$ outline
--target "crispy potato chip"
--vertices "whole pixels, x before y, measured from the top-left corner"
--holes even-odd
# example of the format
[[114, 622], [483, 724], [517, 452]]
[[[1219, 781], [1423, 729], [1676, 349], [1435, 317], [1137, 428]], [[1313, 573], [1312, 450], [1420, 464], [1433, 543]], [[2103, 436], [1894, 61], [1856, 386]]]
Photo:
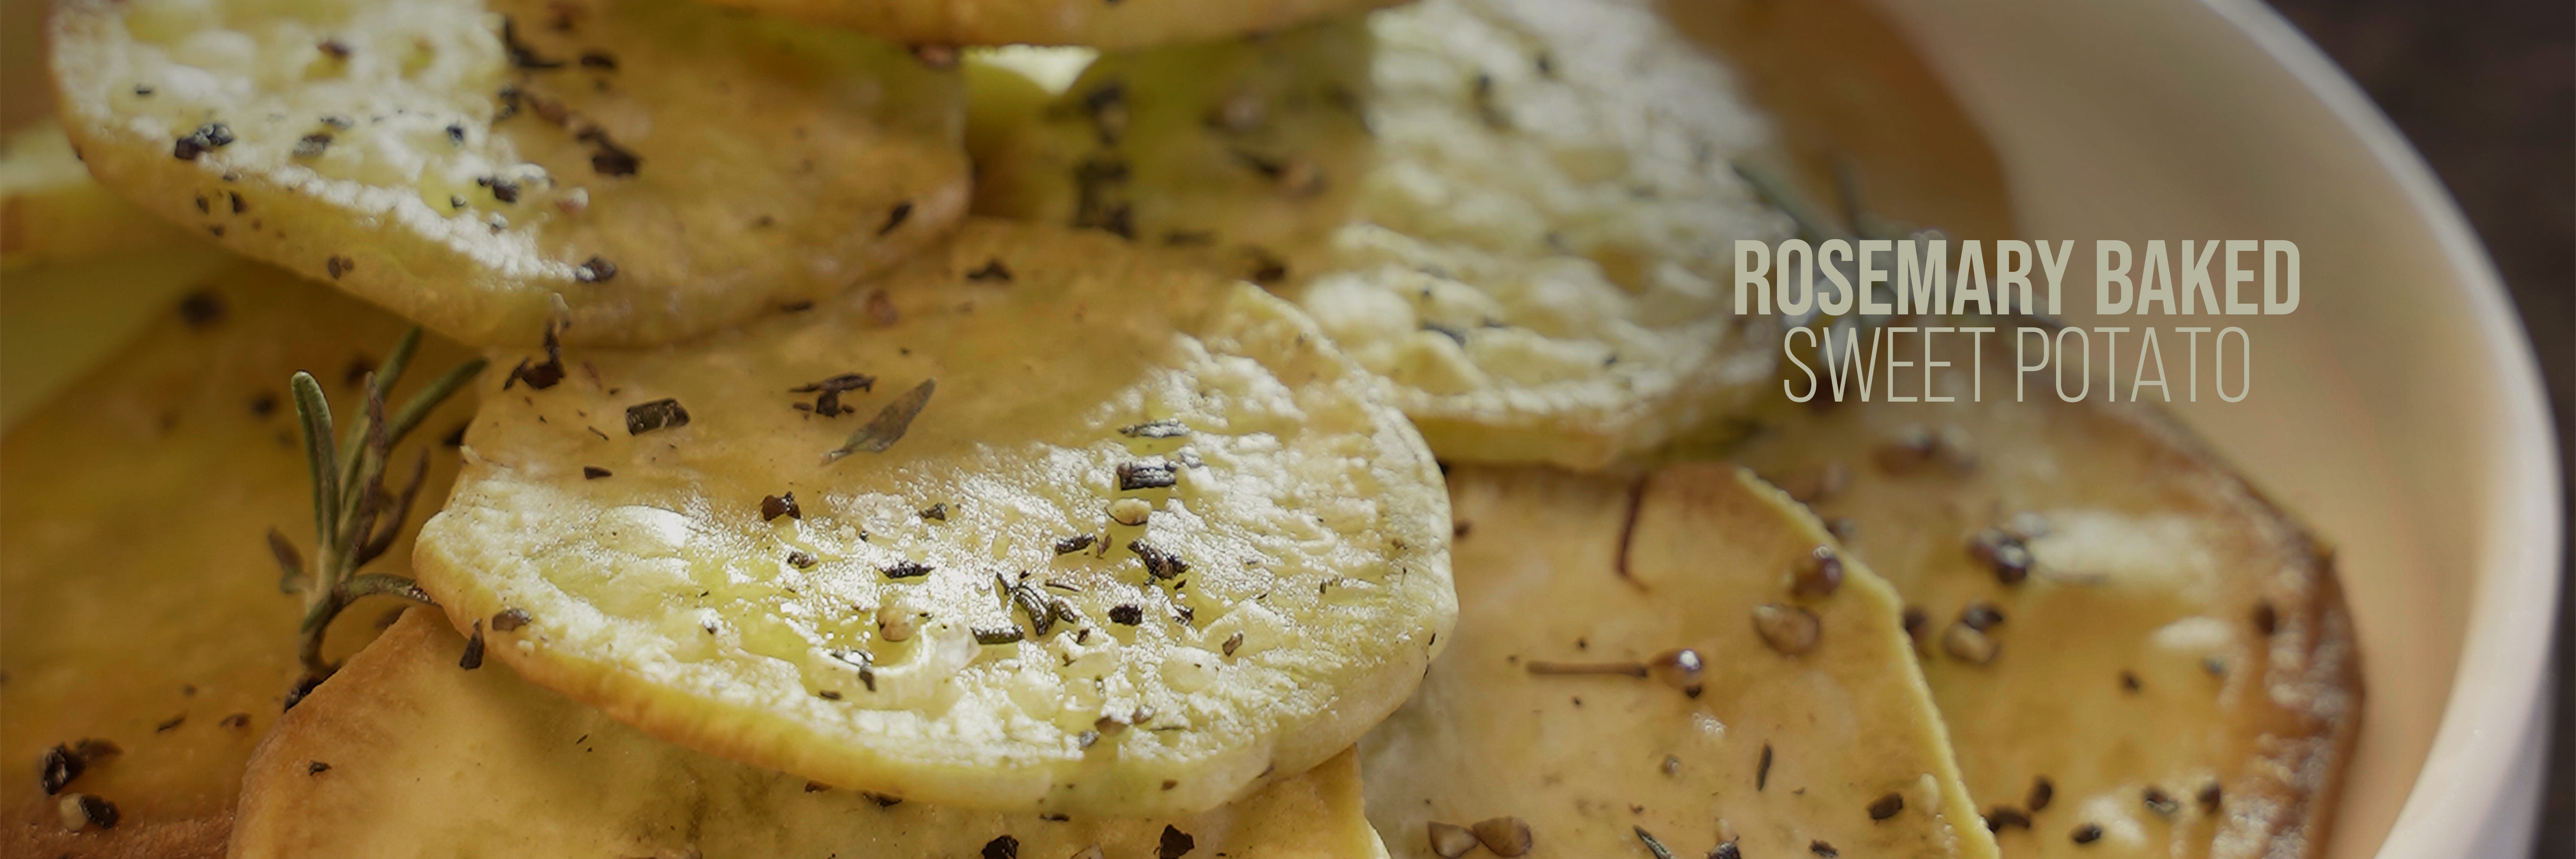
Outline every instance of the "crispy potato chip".
[[415, 565], [459, 629], [511, 610], [529, 617], [516, 631], [490, 627], [492, 653], [527, 676], [667, 740], [836, 785], [964, 807], [1137, 816], [1200, 811], [1242, 797], [1268, 774], [1301, 772], [1345, 748], [1410, 692], [1455, 614], [1447, 563], [1447, 504], [1431, 455], [1376, 386], [1291, 307], [1257, 290], [1137, 252], [1105, 234], [971, 222], [952, 245], [892, 272], [880, 288], [684, 347], [632, 352], [568, 351], [569, 376], [536, 365], [492, 386], [467, 440], [470, 466], [443, 513], [426, 525]]
[[1729, 75], [1670, 28], [1644, 0], [1429, 0], [1356, 20], [1327, 23], [1270, 38], [1104, 55], [1053, 103], [1035, 111], [975, 110], [980, 213], [1111, 230], [1141, 243], [1181, 247], [1220, 271], [1261, 282], [1302, 305], [1361, 364], [1395, 382], [1400, 403], [1444, 459], [1542, 462], [1589, 469], [1661, 445], [1677, 430], [1746, 406], [1774, 365], [1772, 319], [1731, 315], [1731, 241], [1786, 237], [1790, 226], [1733, 173], [1730, 159], [1762, 143], [1765, 124], [1732, 96]]
[[204, 241], [149, 216], [93, 181], [58, 124], [45, 120], [14, 131], [0, 139], [0, 269], [14, 273], [32, 266], [59, 265], [113, 255], [194, 251], [204, 247]]
[[[2317, 856], [2360, 718], [2360, 683], [2353, 632], [2327, 549], [2158, 410], [2144, 404], [2058, 401], [2050, 392], [2015, 403], [2010, 347], [1990, 334], [1980, 356], [1961, 333], [1938, 337], [1934, 360], [1949, 360], [1932, 393], [1958, 398], [1950, 403], [1849, 402], [1821, 410], [1789, 403], [1764, 417], [1736, 455], [1850, 528], [1850, 545], [1920, 610], [1923, 671], [1949, 723], [1971, 794], [2001, 823], [1999, 842], [2017, 856]], [[1922, 396], [1923, 375], [1899, 376], [1905, 395]], [[2097, 826], [2090, 844], [2071, 836]]]
[[1246, 36], [1254, 37], [1305, 21], [1392, 5], [1402, 0], [1230, 0], [1216, 4], [1192, 0], [836, 0], [716, 0], [723, 4], [807, 19], [906, 43], [944, 48], [967, 45], [1052, 45], [1121, 48]]
[[1345, 752], [1306, 774], [1281, 778], [1233, 805], [1190, 817], [1147, 820], [967, 811], [886, 795], [837, 789], [673, 746], [520, 679], [499, 664], [467, 672], [455, 664], [466, 643], [432, 612], [412, 612], [284, 718], [252, 760], [231, 845], [234, 859], [333, 856], [839, 857], [869, 859], [991, 855], [1063, 859], [1093, 848], [1110, 857], [1223, 855], [1243, 859], [1363, 859], [1384, 854], [1362, 813], [1359, 776], [1353, 756]]
[[225, 246], [337, 285], [457, 338], [484, 344], [534, 344], [550, 317], [550, 296], [561, 295], [572, 311], [571, 342], [655, 344], [722, 327], [783, 305], [827, 297], [935, 241], [964, 211], [968, 169], [961, 145], [962, 93], [954, 73], [927, 68], [898, 48], [848, 34], [671, 0], [438, 0], [394, 4], [335, 0], [292, 7], [227, 0], [77, 0], [55, 16], [55, 67], [69, 132], [101, 180], [162, 217], [213, 236]]
[[[242, 266], [166, 308], [137, 340], [0, 438], [0, 616], [0, 782], [0, 855], [218, 857], [245, 762], [296, 680], [300, 598], [278, 592], [279, 568], [263, 535], [277, 527], [310, 552], [312, 496], [285, 379], [298, 368], [320, 373], [342, 409], [356, 409], [357, 385], [340, 381], [383, 355], [405, 326], [393, 316], [274, 268]], [[57, 803], [73, 792], [100, 797], [118, 809], [115, 828], [74, 834], [65, 831]], [[83, 763], [50, 797], [36, 778], [39, 760], [57, 745]], [[344, 651], [373, 634], [377, 606], [368, 602], [340, 626], [333, 650]], [[434, 446], [426, 492], [442, 493], [455, 472], [456, 455]], [[462, 348], [431, 337], [415, 360], [423, 366], [462, 359]], [[466, 422], [466, 407], [452, 405], [425, 424], [433, 436]], [[409, 551], [399, 544], [374, 570], [399, 571]]]
[[1993, 857], [1996, 848], [1960, 783], [1943, 731], [1901, 629], [1898, 600], [1885, 583], [1848, 558], [1821, 570], [1816, 554], [1836, 547], [1817, 522], [1776, 491], [1730, 466], [1703, 463], [1666, 468], [1639, 479], [1610, 479], [1531, 469], [1452, 469], [1461, 624], [1414, 699], [1362, 743], [1370, 817], [1398, 856], [1438, 856], [1436, 824], [1465, 827], [1497, 817], [1518, 817], [1535, 841], [1530, 857], [1648, 856], [1647, 837], [1677, 856]]

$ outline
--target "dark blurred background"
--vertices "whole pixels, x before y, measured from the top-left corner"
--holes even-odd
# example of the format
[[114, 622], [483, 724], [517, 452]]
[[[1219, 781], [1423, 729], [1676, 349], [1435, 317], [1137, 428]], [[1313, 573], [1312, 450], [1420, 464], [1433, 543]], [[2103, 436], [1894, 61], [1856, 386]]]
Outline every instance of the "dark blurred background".
[[[2272, 0], [2274, 5], [2358, 81], [2432, 165], [2483, 239], [2522, 313], [2552, 395], [2561, 446], [2562, 487], [2576, 483], [2576, 456], [2568, 455], [2576, 393], [2570, 365], [2576, 361], [2576, 233], [2576, 3], [2565, 0]], [[2570, 697], [2576, 664], [2576, 587], [2562, 587], [2558, 638], [2559, 692], [2550, 775], [2535, 857], [2576, 857], [2576, 697]]]

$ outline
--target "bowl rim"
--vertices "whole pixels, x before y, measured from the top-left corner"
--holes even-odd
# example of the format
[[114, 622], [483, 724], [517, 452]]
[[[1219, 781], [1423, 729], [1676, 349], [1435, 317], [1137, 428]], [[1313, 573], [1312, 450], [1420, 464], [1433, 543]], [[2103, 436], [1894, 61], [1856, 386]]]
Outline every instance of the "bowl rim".
[[2440, 250], [2472, 321], [2481, 332], [2482, 362], [2495, 377], [2499, 411], [2485, 492], [2497, 512], [2476, 537], [2488, 564], [2478, 572], [2469, 606], [2467, 631], [2433, 743], [2397, 817], [2376, 854], [2383, 857], [2449, 855], [2467, 845], [2462, 833], [2488, 833], [2489, 845], [2522, 849], [2531, 832], [2493, 832], [2496, 827], [2528, 825], [2537, 795], [2511, 796], [2529, 785], [2524, 769], [2540, 756], [2532, 743], [2550, 709], [2552, 657], [2564, 545], [2560, 456], [2532, 343], [2490, 257], [2453, 198], [2418, 153], [2355, 81], [2276, 11], [2259, 2], [2199, 0], [2199, 5], [2234, 27], [2319, 101], [2389, 175]]
[[[2464, 455], [2459, 485], [2484, 518], [2467, 526], [2456, 551], [2478, 564], [2468, 575], [2459, 645], [2429, 744], [2381, 842], [2362, 855], [2479, 857], [2527, 854], [2537, 814], [2553, 690], [2550, 684], [2567, 528], [2560, 450], [2533, 346], [2487, 252], [2455, 202], [2420, 155], [2354, 81], [2277, 12], [2259, 0], [2128, 1], [2103, 4], [2242, 41], [2219, 47], [2260, 57], [2244, 87], [2271, 90], [2321, 112], [2320, 136], [2359, 146], [2355, 154], [2387, 181], [2391, 207], [2418, 224], [2437, 291], [2458, 296], [2459, 324], [2475, 335], [2476, 345], [2453, 352], [2480, 373], [2470, 402], [2479, 448]], [[2045, 0], [1866, 0], [1928, 56], [1938, 78], [1962, 74], [1934, 45], [1922, 44], [1926, 28], [1954, 11], [1982, 13], [2007, 22], [2056, 5]], [[1946, 80], [1951, 91], [1973, 100], [1976, 87]], [[2008, 184], [2019, 170], [2008, 158], [2003, 165]], [[1984, 127], [1978, 103], [1961, 104]]]

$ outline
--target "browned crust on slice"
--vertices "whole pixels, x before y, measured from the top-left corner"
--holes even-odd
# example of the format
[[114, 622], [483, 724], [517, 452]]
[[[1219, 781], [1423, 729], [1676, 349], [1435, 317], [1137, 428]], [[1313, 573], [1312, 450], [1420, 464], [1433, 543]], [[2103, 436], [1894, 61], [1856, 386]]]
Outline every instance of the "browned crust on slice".
[[[2101, 404], [2098, 410], [2124, 421], [2201, 466], [2226, 475], [2243, 495], [2242, 502], [2283, 532], [2277, 538], [2300, 546], [2308, 565], [2286, 569], [2265, 584], [2266, 597], [2277, 618], [2262, 685], [2274, 701], [2301, 720], [2302, 734], [2289, 737], [2265, 736], [2267, 749], [2245, 769], [2264, 804], [2254, 811], [2231, 805], [2229, 829], [2220, 836], [2248, 838], [2263, 846], [2244, 855], [2275, 859], [2312, 859], [2326, 854], [2344, 781], [2360, 731], [2365, 693], [2359, 644], [2336, 566], [2334, 548], [2166, 410], [2141, 403]], [[2016, 321], [2053, 329], [2063, 324], [2053, 319], [2026, 317]]]
[[6, 833], [0, 833], [0, 857], [79, 857], [83, 859], [222, 859], [232, 822], [231, 812], [184, 819], [156, 820], [122, 825], [111, 830], [76, 833], [62, 831], [52, 802], [25, 802], [6, 811]]

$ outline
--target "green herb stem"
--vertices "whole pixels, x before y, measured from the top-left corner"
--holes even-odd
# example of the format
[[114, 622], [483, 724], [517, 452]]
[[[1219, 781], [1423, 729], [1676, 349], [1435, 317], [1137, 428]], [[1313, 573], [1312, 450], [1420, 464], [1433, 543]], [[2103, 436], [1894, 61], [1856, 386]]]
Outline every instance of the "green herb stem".
[[483, 359], [468, 360], [439, 377], [387, 418], [386, 398], [417, 353], [423, 333], [415, 326], [402, 335], [378, 370], [363, 380], [364, 410], [339, 436], [327, 399], [311, 373], [297, 371], [289, 381], [302, 430], [313, 483], [317, 540], [311, 565], [307, 565], [284, 535], [272, 531], [268, 542], [281, 567], [281, 590], [303, 593], [307, 606], [300, 627], [299, 659], [312, 679], [327, 677], [337, 668], [323, 657], [322, 646], [330, 623], [346, 608], [366, 596], [387, 595], [430, 605], [432, 599], [408, 577], [379, 573], [359, 573], [359, 569], [392, 548], [427, 478], [428, 452], [417, 456], [399, 493], [386, 491], [385, 472], [391, 451], [443, 401], [457, 393], [487, 365]]

